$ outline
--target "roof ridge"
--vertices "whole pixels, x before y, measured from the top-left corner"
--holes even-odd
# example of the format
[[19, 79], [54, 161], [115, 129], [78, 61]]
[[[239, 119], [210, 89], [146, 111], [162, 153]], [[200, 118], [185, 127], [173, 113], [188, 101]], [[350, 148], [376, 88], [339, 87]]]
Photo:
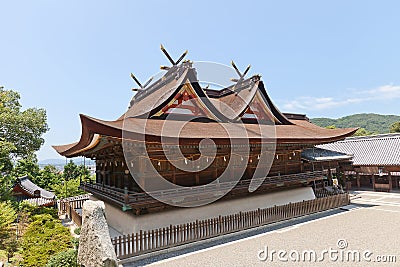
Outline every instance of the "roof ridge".
[[372, 140], [383, 139], [381, 140], [389, 139], [393, 139], [400, 138], [400, 133], [386, 133], [384, 134], [379, 134], [367, 136], [356, 136], [348, 137], [345, 139], [339, 142], [343, 143], [350, 142], [368, 141]]

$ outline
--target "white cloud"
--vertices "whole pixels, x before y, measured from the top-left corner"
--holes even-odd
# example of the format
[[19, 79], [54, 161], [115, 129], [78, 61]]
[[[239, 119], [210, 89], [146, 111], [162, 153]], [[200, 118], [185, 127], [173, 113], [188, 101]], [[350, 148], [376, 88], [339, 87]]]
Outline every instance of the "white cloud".
[[371, 90], [368, 92], [372, 95], [380, 97], [381, 99], [392, 98], [399, 98], [400, 96], [400, 86], [389, 85], [385, 85]]
[[326, 97], [300, 97], [296, 99], [283, 103], [284, 110], [290, 111], [315, 110], [320, 110], [334, 108], [347, 105], [366, 102], [379, 100], [388, 99], [400, 98], [400, 85], [385, 85], [369, 90], [352, 90], [348, 93], [347, 97], [342, 98]]

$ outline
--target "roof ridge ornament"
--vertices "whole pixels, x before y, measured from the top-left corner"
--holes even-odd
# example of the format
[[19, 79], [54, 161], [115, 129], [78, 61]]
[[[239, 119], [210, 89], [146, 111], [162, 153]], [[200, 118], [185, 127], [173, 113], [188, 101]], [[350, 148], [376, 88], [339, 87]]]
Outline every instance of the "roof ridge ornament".
[[143, 86], [140, 82], [134, 75], [132, 72], [130, 75], [131, 77], [137, 84], [140, 88], [132, 88], [132, 91], [141, 91], [145, 90], [148, 85], [150, 84], [154, 77], [150, 77], [150, 78]]
[[[174, 61], [162, 44], [160, 46], [161, 51], [165, 54], [165, 55], [170, 62], [171, 62], [173, 68], [173, 66], [175, 66], [179, 64], [184, 58], [187, 55], [188, 51], [189, 50], [185, 50], [184, 52], [177, 61]], [[171, 67], [167, 66], [160, 66], [160, 69], [163, 70], [169, 70]]]
[[239, 76], [239, 79], [233, 78], [231, 78], [231, 81], [238, 83], [238, 82], [243, 80], [246, 74], [247, 74], [251, 67], [250, 63], [242, 74], [235, 64], [233, 60], [232, 59], [231, 64], [232, 66], [235, 70]]

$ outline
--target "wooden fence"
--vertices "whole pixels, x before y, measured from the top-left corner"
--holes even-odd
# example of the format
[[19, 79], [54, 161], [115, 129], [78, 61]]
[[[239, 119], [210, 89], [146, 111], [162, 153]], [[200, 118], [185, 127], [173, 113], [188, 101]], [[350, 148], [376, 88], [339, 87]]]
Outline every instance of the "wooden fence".
[[328, 191], [327, 189], [323, 188], [319, 189], [315, 189], [314, 192], [314, 193], [317, 198], [321, 198], [325, 197], [332, 196], [339, 194], [343, 194], [346, 192], [338, 190], [336, 192], [334, 191]]
[[84, 194], [86, 195], [82, 195], [66, 198], [59, 200], [58, 207], [60, 215], [61, 214], [65, 214], [67, 211], [67, 204], [75, 209], [82, 208], [83, 202], [89, 199], [90, 194]]
[[311, 200], [266, 208], [224, 216], [215, 217], [215, 218], [192, 222], [186, 224], [176, 225], [163, 228], [145, 231], [116, 237], [112, 239], [117, 257], [121, 259], [127, 258], [154, 251], [202, 240], [267, 224], [289, 219], [346, 205], [350, 202], [349, 195], [347, 193], [337, 195], [318, 198]]
[[390, 192], [391, 188], [391, 186], [392, 185], [388, 184], [375, 183], [374, 186], [375, 191], [383, 191]]
[[76, 225], [80, 227], [82, 224], [82, 218], [81, 214], [77, 210], [82, 208], [84, 202], [89, 199], [89, 195], [88, 194], [86, 195], [82, 195], [74, 197], [63, 199], [59, 201], [59, 213], [62, 214], [66, 214], [68, 218], [70, 218]]

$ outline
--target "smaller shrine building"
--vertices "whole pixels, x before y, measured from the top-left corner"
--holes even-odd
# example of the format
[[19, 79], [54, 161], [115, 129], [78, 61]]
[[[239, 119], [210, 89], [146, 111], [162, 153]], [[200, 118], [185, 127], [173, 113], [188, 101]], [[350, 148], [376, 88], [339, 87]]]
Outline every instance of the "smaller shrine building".
[[344, 140], [328, 144], [317, 145], [318, 148], [331, 150], [345, 154], [349, 154], [353, 156], [353, 163], [347, 166], [343, 169], [348, 189], [353, 188], [369, 188], [378, 191], [390, 191], [393, 189], [399, 189], [400, 175], [400, 134], [383, 134], [371, 136], [355, 137], [349, 137]]

